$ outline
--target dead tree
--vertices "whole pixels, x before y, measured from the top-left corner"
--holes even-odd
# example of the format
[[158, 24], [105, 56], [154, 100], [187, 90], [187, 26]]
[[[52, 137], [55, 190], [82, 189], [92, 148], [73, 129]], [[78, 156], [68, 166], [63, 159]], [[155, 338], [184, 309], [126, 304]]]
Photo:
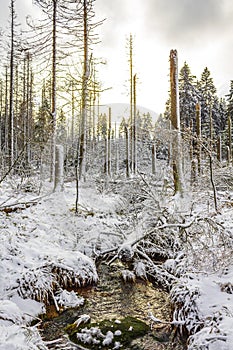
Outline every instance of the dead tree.
[[170, 50], [170, 83], [171, 105], [171, 123], [174, 135], [172, 145], [172, 163], [174, 184], [175, 194], [178, 193], [182, 194], [184, 189], [183, 187], [182, 164], [181, 138], [180, 137], [180, 120], [179, 101], [179, 97], [178, 74], [178, 58], [176, 50]]
[[137, 102], [136, 96], [137, 98], [136, 91], [136, 74], [134, 74], [133, 81], [133, 119], [132, 140], [132, 146], [133, 150], [132, 155], [132, 169], [134, 174], [138, 173], [137, 172], [137, 121], [136, 100]]
[[107, 138], [108, 136], [108, 150], [107, 154], [108, 170], [108, 174], [110, 178], [111, 176], [112, 171], [111, 166], [112, 162], [111, 157], [111, 129], [112, 131], [111, 122], [111, 108], [109, 108], [108, 125]]
[[11, 0], [10, 10], [11, 14], [11, 34], [10, 55], [10, 72], [9, 93], [9, 124], [8, 137], [9, 159], [9, 166], [13, 166], [12, 165], [14, 161], [14, 64], [15, 44], [14, 39], [15, 33], [15, 10], [14, 8], [15, 4], [15, 0]]

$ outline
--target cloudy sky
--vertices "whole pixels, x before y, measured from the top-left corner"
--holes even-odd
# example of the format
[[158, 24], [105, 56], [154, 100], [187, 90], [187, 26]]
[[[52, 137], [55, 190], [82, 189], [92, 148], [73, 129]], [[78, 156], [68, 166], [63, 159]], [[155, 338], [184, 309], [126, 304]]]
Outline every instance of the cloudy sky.
[[[102, 26], [98, 28], [102, 42], [95, 49], [95, 56], [106, 60], [107, 64], [99, 66], [99, 77], [105, 88], [113, 87], [102, 94], [102, 103], [121, 102], [129, 102], [127, 80], [129, 76], [128, 51], [126, 43], [131, 32], [133, 36], [134, 70], [138, 77], [137, 100], [138, 104], [158, 112], [163, 112], [168, 95], [169, 83], [169, 54], [171, 49], [178, 49], [179, 69], [183, 66], [185, 60], [189, 64], [192, 74], [199, 78], [205, 67], [209, 68], [220, 97], [228, 91], [233, 75], [233, 0], [96, 0], [95, 5], [96, 18], [106, 19]], [[32, 0], [16, 0], [17, 10], [21, 18], [33, 9], [38, 16], [38, 9], [32, 6]], [[1, 7], [0, 18], [2, 23], [8, 15], [8, 0], [0, 0]]]

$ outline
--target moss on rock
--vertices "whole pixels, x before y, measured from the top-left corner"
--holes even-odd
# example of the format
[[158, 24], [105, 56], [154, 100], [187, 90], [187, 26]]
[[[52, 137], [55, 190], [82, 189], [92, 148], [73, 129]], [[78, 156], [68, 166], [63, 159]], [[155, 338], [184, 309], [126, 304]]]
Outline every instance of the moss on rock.
[[84, 345], [88, 349], [110, 349], [117, 348], [117, 345], [122, 346], [128, 346], [134, 339], [142, 337], [148, 333], [150, 329], [148, 325], [142, 321], [138, 319], [133, 317], [128, 316], [122, 319], [104, 320], [99, 322], [93, 323], [86, 325], [80, 325], [77, 329], [77, 327], [73, 325], [69, 325], [66, 330], [71, 340], [72, 341], [77, 344]]

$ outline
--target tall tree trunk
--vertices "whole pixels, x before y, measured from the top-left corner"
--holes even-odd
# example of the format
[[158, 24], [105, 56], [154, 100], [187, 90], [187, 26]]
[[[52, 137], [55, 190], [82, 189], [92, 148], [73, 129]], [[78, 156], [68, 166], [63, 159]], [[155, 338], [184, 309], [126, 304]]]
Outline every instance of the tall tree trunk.
[[72, 78], [71, 85], [71, 139], [72, 155], [73, 153], [74, 137], [74, 120], [75, 116], [74, 118], [75, 112], [75, 105], [74, 88], [74, 81]]
[[109, 152], [108, 151], [108, 145], [109, 147], [108, 141], [108, 137], [106, 134], [105, 141], [105, 168], [104, 170], [107, 177], [109, 173], [108, 165], [109, 167], [108, 156]]
[[130, 154], [129, 149], [129, 130], [127, 126], [125, 126], [125, 134], [126, 150], [126, 176], [129, 177], [130, 175], [130, 167], [129, 152]]
[[181, 142], [180, 135], [180, 121], [179, 102], [179, 98], [178, 75], [178, 58], [176, 50], [170, 50], [170, 79], [171, 101], [171, 123], [174, 130], [175, 131], [173, 139], [172, 148], [172, 161], [174, 184], [175, 194], [178, 193], [182, 194], [184, 189], [183, 186], [182, 162]]
[[221, 135], [219, 135], [217, 141], [217, 158], [220, 163], [222, 162], [222, 142]]
[[134, 106], [133, 111], [134, 111], [133, 116], [133, 154], [133, 173], [136, 174], [137, 172], [137, 109], [136, 105], [137, 101], [136, 97], [136, 73], [133, 78], [133, 108]]
[[107, 158], [108, 166], [108, 174], [110, 178], [111, 176], [112, 171], [111, 166], [111, 162], [112, 164], [111, 159], [111, 108], [109, 108], [108, 123], [108, 151], [107, 156], [108, 154]]
[[152, 145], [152, 174], [155, 175], [156, 171], [156, 146], [154, 142]]
[[57, 114], [56, 107], [56, 84], [57, 62], [57, 47], [56, 43], [57, 35], [57, 0], [53, 0], [53, 31], [52, 38], [53, 36], [52, 43], [52, 94], [51, 98], [52, 102], [51, 106], [52, 122], [52, 129], [51, 150], [51, 159], [50, 178], [50, 182], [54, 181], [55, 165], [55, 159], [56, 137], [56, 112]]
[[83, 73], [82, 82], [82, 99], [81, 126], [80, 144], [79, 161], [79, 176], [80, 180], [81, 178], [85, 173], [86, 159], [86, 128], [87, 118], [88, 96], [88, 83], [90, 72], [89, 66], [88, 51], [88, 31], [87, 8], [87, 0], [83, 0], [83, 29], [84, 51]]
[[11, 0], [11, 7], [10, 5], [11, 13], [11, 38], [10, 59], [10, 84], [9, 89], [10, 87], [9, 94], [9, 125], [8, 136], [9, 158], [9, 166], [11, 167], [14, 161], [14, 27], [15, 23], [14, 22], [15, 14], [14, 7], [15, 1]]
[[133, 162], [134, 156], [133, 137], [133, 41], [132, 34], [130, 34], [129, 43], [129, 55], [130, 73], [130, 144], [131, 162], [131, 170], [133, 173], [133, 166], [134, 160]]
[[4, 129], [4, 146], [6, 154], [8, 154], [9, 150], [8, 144], [9, 138], [8, 139], [9, 123], [9, 114], [8, 116], [9, 110], [9, 103], [8, 98], [9, 94], [8, 87], [9, 83], [8, 74], [8, 69], [6, 65], [5, 76], [5, 112]]
[[26, 78], [27, 76], [26, 83], [26, 145], [27, 143], [26, 150], [26, 157], [25, 155], [26, 164], [29, 165], [30, 161], [30, 86], [31, 82], [30, 71], [30, 55], [28, 51], [27, 54], [27, 58], [26, 56], [27, 62], [27, 67]]
[[64, 165], [63, 167], [64, 161], [64, 149], [62, 145], [56, 145], [55, 150], [55, 167], [54, 186], [54, 191], [61, 192], [59, 191], [63, 191], [64, 187]]

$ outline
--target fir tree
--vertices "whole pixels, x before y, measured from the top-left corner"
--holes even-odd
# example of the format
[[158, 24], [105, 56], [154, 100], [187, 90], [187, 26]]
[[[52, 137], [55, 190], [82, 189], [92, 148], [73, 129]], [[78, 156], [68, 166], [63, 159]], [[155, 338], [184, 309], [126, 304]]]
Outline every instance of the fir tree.
[[153, 129], [153, 124], [151, 115], [149, 112], [145, 114], [143, 114], [142, 123], [142, 138], [144, 141], [149, 139], [151, 138], [151, 134]]
[[199, 98], [201, 105], [201, 115], [203, 130], [203, 135], [208, 136], [206, 137], [210, 136], [210, 115], [211, 113], [213, 119], [215, 118], [214, 115], [216, 111], [216, 104], [214, 104], [214, 103], [216, 96], [216, 91], [217, 91], [210, 73], [209, 69], [206, 67], [203, 72], [200, 79], [197, 84], [198, 89], [199, 93]]
[[191, 74], [191, 71], [187, 63], [185, 62], [183, 67], [182, 67], [180, 71], [179, 84], [179, 88], [180, 110], [180, 115], [181, 129], [183, 130], [189, 127], [192, 125], [194, 126], [196, 122], [196, 117], [195, 107], [198, 100], [198, 92], [196, 86], [196, 77]]

